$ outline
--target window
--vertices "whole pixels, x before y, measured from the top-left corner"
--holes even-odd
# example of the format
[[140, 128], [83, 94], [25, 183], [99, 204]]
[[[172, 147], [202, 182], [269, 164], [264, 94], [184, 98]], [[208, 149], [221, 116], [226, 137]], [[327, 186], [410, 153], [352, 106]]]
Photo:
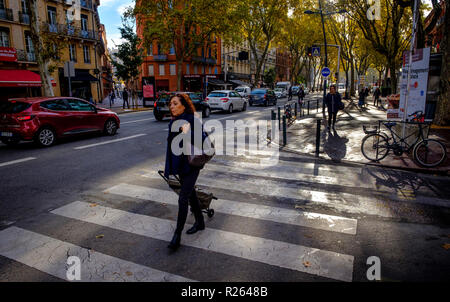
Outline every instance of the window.
[[170, 75], [176, 75], [176, 65], [174, 64], [170, 64]]
[[47, 9], [48, 17], [48, 21], [49, 31], [55, 33], [57, 32], [57, 23], [56, 12], [56, 8], [51, 6], [48, 6]]
[[75, 62], [77, 61], [76, 50], [76, 46], [75, 44], [71, 44], [70, 43], [69, 48], [70, 61]]
[[5, 5], [4, 0], [0, 0], [0, 9], [5, 9], [6, 8]]
[[85, 31], [89, 30], [88, 29], [88, 18], [87, 16], [82, 14], [81, 17], [81, 29]]
[[173, 44], [172, 43], [172, 47], [170, 49], [169, 54], [171, 54], [171, 55], [175, 54], [175, 48]]
[[0, 28], [0, 46], [3, 47], [8, 47], [10, 46], [9, 37], [9, 30], [5, 28]]
[[149, 70], [148, 75], [150, 76], [154, 76], [154, 65], [149, 65], [148, 68], [148, 72]]
[[198, 74], [198, 69], [197, 65], [194, 65], [194, 74]]
[[157, 48], [158, 46], [158, 53], [156, 54], [161, 55], [162, 53], [162, 48], [161, 44], [158, 44]]
[[21, 9], [24, 14], [28, 14], [28, 8], [26, 4], [26, 1], [25, 0], [21, 0]]
[[95, 111], [94, 107], [90, 104], [81, 100], [73, 99], [69, 99], [66, 101], [68, 101], [70, 108], [71, 111]]
[[212, 72], [211, 66], [209, 66], [209, 73], [207, 74], [211, 74]]
[[171, 10], [173, 7], [173, 0], [168, 0], [168, 6]]
[[51, 110], [60, 111], [67, 111], [71, 109], [66, 100], [54, 100], [50, 101], [46, 101], [41, 103], [40, 106], [47, 109]]
[[25, 40], [26, 50], [28, 58], [27, 57], [28, 61], [35, 61], [34, 59], [35, 57], [34, 52], [35, 54], [33, 43], [31, 38], [31, 34], [29, 32], [25, 32]]
[[153, 56], [153, 44], [150, 44], [148, 48], [147, 49], [147, 56]]
[[165, 75], [165, 65], [159, 65], [159, 75]]
[[91, 62], [90, 57], [90, 51], [89, 46], [85, 45], [83, 47], [84, 58], [84, 62], [86, 63], [90, 63]]
[[190, 73], [190, 65], [188, 64], [186, 64], [186, 74], [189, 75]]
[[215, 67], [214, 75], [215, 73], [217, 76], [218, 73], [218, 69], [219, 68]]

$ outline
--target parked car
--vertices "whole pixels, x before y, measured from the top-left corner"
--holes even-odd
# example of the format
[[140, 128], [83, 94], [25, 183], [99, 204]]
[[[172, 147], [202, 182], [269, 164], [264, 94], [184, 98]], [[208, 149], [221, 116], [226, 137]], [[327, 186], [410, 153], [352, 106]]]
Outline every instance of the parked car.
[[297, 95], [298, 92], [300, 88], [300, 86], [292, 86], [292, 93], [293, 95]]
[[211, 106], [211, 110], [221, 110], [226, 111], [231, 114], [235, 109], [237, 109], [244, 111], [247, 109], [247, 100], [240, 95], [239, 93], [232, 90], [216, 90], [218, 91], [213, 91], [206, 97], [205, 101]]
[[265, 106], [269, 106], [269, 104], [276, 105], [277, 103], [277, 98], [273, 90], [266, 88], [258, 88], [253, 90], [250, 96], [249, 101], [250, 106], [256, 105], [260, 105], [261, 104]]
[[170, 116], [169, 104], [168, 104], [171, 97], [176, 94], [186, 94], [190, 97], [197, 112], [201, 112], [204, 119], [210, 116], [211, 110], [209, 104], [202, 99], [201, 93], [187, 92], [161, 92], [158, 97], [156, 102], [154, 104], [154, 115], [157, 121], [162, 121], [166, 117]]
[[251, 88], [248, 86], [240, 86], [234, 89], [237, 92], [243, 97], [247, 99], [248, 99], [248, 98], [251, 93]]
[[276, 88], [275, 87], [274, 92], [278, 99], [279, 98], [283, 98], [287, 96], [286, 90], [281, 88]]
[[57, 139], [67, 136], [92, 132], [102, 132], [107, 135], [115, 135], [120, 125], [120, 120], [117, 114], [107, 109], [95, 106], [87, 101], [81, 99], [69, 97], [40, 97], [36, 98], [18, 98], [0, 102], [0, 140], [4, 143], [10, 145], [16, 144], [23, 140], [34, 140], [39, 146], [48, 147], [54, 144]]
[[338, 86], [338, 91], [341, 95], [345, 94], [345, 89], [346, 91], [345, 87], [345, 83], [339, 83]]

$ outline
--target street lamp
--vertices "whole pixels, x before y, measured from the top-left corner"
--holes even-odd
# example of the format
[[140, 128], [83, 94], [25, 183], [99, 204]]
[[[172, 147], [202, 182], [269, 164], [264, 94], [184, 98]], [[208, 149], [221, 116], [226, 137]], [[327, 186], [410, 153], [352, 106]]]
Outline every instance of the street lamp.
[[[331, 12], [323, 11], [322, 6], [322, 2], [323, 1], [319, 0], [319, 11], [306, 10], [304, 13], [310, 15], [316, 14], [320, 14], [321, 18], [323, 33], [324, 38], [325, 56], [325, 67], [328, 67], [328, 63], [327, 42], [325, 28], [325, 24], [324, 18], [325, 14], [326, 16], [335, 14], [340, 13], [340, 14], [345, 13], [348, 11], [344, 9], [335, 12]], [[326, 124], [325, 113], [325, 104], [326, 92], [327, 84], [327, 80], [325, 77], [324, 82], [323, 105], [323, 116]]]

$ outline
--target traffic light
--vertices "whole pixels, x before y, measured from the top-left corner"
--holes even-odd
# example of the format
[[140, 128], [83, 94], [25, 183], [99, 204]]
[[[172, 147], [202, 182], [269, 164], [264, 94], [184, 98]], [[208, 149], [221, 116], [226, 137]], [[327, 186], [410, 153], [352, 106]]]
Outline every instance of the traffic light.
[[307, 52], [307, 54], [310, 58], [312, 55], [312, 47], [308, 47]]
[[239, 60], [244, 61], [249, 59], [249, 55], [247, 51], [242, 51], [240, 52], [239, 53]]

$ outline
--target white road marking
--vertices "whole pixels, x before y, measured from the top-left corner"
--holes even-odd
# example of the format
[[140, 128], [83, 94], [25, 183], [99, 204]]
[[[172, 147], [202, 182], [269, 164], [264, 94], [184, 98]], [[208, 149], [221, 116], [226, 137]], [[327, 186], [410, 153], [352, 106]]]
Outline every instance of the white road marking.
[[135, 135], [118, 139], [106, 141], [104, 142], [87, 145], [74, 148], [75, 150], [79, 150], [84, 149], [101, 145], [103, 145], [117, 142], [131, 139], [147, 135], [148, 134], [139, 134]]
[[139, 122], [143, 121], [156, 120], [153, 118], [148, 118], [144, 119], [136, 120], [133, 121], [121, 122], [121, 125], [126, 124]]
[[[218, 200], [213, 200], [211, 208], [218, 212], [233, 215], [271, 221], [279, 223], [295, 225], [312, 228], [355, 235], [357, 226], [357, 220], [343, 217], [294, 210], [235, 201], [220, 199]], [[178, 196], [175, 192], [127, 184], [120, 184], [103, 191], [109, 193], [152, 201], [165, 204], [178, 205]]]
[[28, 157], [26, 158], [20, 159], [6, 162], [0, 163], [0, 167], [1, 167], [5, 166], [19, 163], [28, 161], [36, 159], [35, 157]]
[[[182, 244], [193, 247], [281, 267], [333, 279], [352, 282], [354, 256], [348, 255], [272, 240], [214, 229], [207, 228], [203, 231], [189, 236], [182, 236]], [[52, 211], [52, 213], [58, 215], [87, 222], [144, 236], [167, 241], [172, 237], [176, 222], [159, 218], [137, 214], [102, 206], [90, 207], [89, 203], [77, 201]]]
[[81, 276], [81, 282], [128, 281], [135, 281], [158, 282], [166, 281], [175, 282], [190, 282], [195, 281], [183, 277], [154, 269], [141, 265], [104, 254], [93, 250], [89, 250], [67, 242], [62, 241], [17, 227], [11, 227], [0, 232], [0, 255], [14, 260], [41, 271], [61, 279], [67, 280], [67, 271], [73, 264], [67, 264], [68, 256], [77, 256], [81, 261], [80, 270]]

